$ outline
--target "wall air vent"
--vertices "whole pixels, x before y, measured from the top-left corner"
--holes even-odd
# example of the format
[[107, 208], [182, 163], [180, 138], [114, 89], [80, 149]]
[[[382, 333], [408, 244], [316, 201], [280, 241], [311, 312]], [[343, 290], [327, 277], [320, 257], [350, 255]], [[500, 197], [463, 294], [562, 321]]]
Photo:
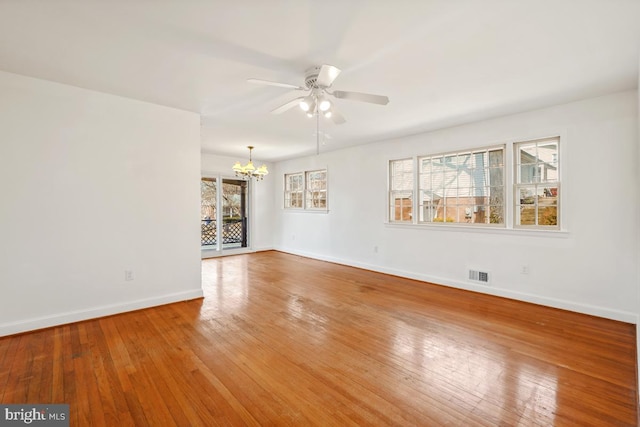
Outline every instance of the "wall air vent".
[[489, 273], [487, 272], [476, 270], [469, 270], [469, 280], [482, 283], [484, 284], [488, 284], [489, 282]]

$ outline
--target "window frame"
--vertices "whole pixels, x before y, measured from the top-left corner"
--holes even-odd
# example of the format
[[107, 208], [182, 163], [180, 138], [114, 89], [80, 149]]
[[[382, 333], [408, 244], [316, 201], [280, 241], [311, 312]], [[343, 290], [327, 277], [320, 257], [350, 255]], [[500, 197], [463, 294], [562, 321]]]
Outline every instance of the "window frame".
[[[561, 135], [517, 141], [513, 143], [513, 200], [512, 204], [513, 212], [513, 229], [546, 230], [562, 230], [561, 216], [562, 182], [561, 170], [562, 172]], [[551, 143], [555, 143], [556, 149], [550, 162], [541, 161], [538, 154], [534, 163], [521, 163], [520, 158], [520, 146], [535, 144], [537, 154], [539, 143]], [[556, 224], [549, 225], [539, 224], [540, 216], [540, 188], [542, 188], [543, 197], [555, 197], [555, 210]], [[519, 212], [523, 206], [530, 205], [522, 203], [521, 190], [528, 188], [533, 189], [533, 201], [531, 205], [534, 209], [535, 224], [521, 224]], [[556, 180], [541, 179], [542, 166], [552, 166], [555, 164]], [[531, 182], [521, 182], [522, 165], [534, 165]], [[554, 205], [548, 205], [545, 209]]]
[[[562, 177], [566, 166], [565, 162], [567, 145], [565, 131], [553, 131], [546, 134], [533, 135], [518, 139], [514, 138], [506, 139], [491, 145], [464, 147], [451, 152], [421, 154], [388, 160], [387, 167], [386, 224], [395, 227], [421, 228], [425, 229], [434, 227], [454, 231], [461, 231], [488, 232], [527, 235], [531, 233], [536, 233], [557, 237], [568, 236], [566, 210], [561, 201], [565, 198], [567, 186]], [[502, 222], [497, 224], [485, 223], [435, 222], [422, 221], [420, 209], [427, 205], [420, 201], [422, 194], [420, 169], [422, 166], [421, 159], [456, 154], [469, 153], [502, 148]], [[519, 225], [516, 209], [519, 205], [518, 186], [518, 166], [517, 157], [519, 148], [523, 143], [542, 142], [546, 144], [556, 143], [555, 156], [549, 155], [548, 163], [553, 163], [557, 168], [557, 174], [552, 182], [548, 180], [540, 185], [541, 191], [546, 187], [550, 191], [557, 192], [556, 207], [556, 225]], [[413, 163], [414, 188], [411, 211], [415, 213], [410, 221], [398, 221], [393, 219], [391, 210], [392, 198], [392, 166], [394, 161], [410, 159]]]
[[[328, 212], [329, 204], [329, 197], [328, 168], [315, 169], [293, 172], [284, 174], [283, 199], [283, 208], [288, 211], [309, 212]], [[313, 174], [324, 173], [324, 180], [320, 180], [321, 183], [320, 188], [313, 189], [309, 181]], [[300, 189], [291, 190], [288, 186], [288, 178], [298, 176], [301, 178], [301, 185]], [[292, 194], [300, 195], [300, 206], [291, 206]], [[314, 201], [324, 200], [324, 206], [313, 206]], [[317, 198], [312, 197], [314, 192]], [[324, 194], [324, 197], [319, 196]]]
[[[284, 174], [284, 209], [300, 210], [304, 209], [304, 172], [296, 172], [294, 173]], [[293, 182], [289, 178], [300, 177], [300, 187], [293, 189]], [[294, 199], [293, 195], [299, 195], [300, 205], [298, 206], [292, 205], [292, 202]]]
[[[439, 226], [448, 225], [471, 227], [482, 227], [507, 228], [507, 186], [506, 182], [507, 176], [507, 149], [506, 144], [500, 144], [441, 153], [416, 156], [418, 167], [416, 172], [418, 196], [416, 202], [418, 215], [416, 223]], [[423, 176], [428, 175], [423, 172], [424, 160], [429, 160], [432, 165], [434, 160], [440, 159], [443, 166], [447, 163], [444, 159], [455, 159], [456, 172], [455, 177], [456, 182], [455, 186], [447, 186], [446, 177], [446, 170], [441, 171], [445, 176], [442, 180], [443, 187], [433, 188], [434, 173], [428, 174], [431, 185], [427, 188], [423, 187]], [[487, 163], [481, 170], [484, 185], [480, 186], [472, 185], [473, 176], [469, 178], [470, 183], [466, 186], [460, 186], [459, 159], [467, 156], [472, 162], [474, 155], [483, 155], [482, 161]], [[423, 191], [443, 190], [441, 199], [445, 201], [441, 208], [443, 215], [439, 221], [423, 219], [426, 205], [431, 213], [435, 210], [431, 202], [428, 206], [423, 203]], [[465, 218], [471, 220], [479, 212], [488, 212], [485, 222], [464, 222], [459, 219], [463, 208]], [[500, 216], [501, 222], [491, 222], [492, 207], [501, 206]], [[501, 171], [501, 184], [492, 185], [491, 179], [492, 169]], [[491, 191], [495, 191], [502, 194], [502, 205], [491, 204]], [[496, 168], [491, 166], [491, 152], [501, 151], [501, 158]], [[467, 190], [472, 193], [477, 188], [481, 188], [486, 194], [473, 196], [469, 195], [461, 196], [461, 191]], [[476, 201], [467, 200], [467, 203], [460, 203], [460, 199], [474, 199], [479, 197], [485, 198], [485, 203], [480, 204]], [[473, 167], [470, 173], [474, 174], [481, 169]], [[445, 195], [455, 191], [455, 197]], [[455, 203], [448, 203], [447, 199], [455, 199]], [[453, 210], [455, 214], [448, 214], [449, 209]], [[438, 216], [437, 205], [435, 211]]]
[[[322, 211], [326, 211], [328, 208], [327, 169], [319, 169], [315, 170], [305, 171], [304, 190], [304, 206], [306, 210]], [[322, 184], [320, 188], [309, 188], [313, 186], [313, 182], [310, 182], [313, 174], [324, 174], [324, 178], [321, 180], [314, 181]], [[324, 206], [312, 206], [317, 201], [324, 201]], [[314, 194], [318, 196], [323, 195], [323, 197], [314, 198]]]
[[[388, 171], [387, 178], [388, 182], [387, 201], [387, 218], [388, 222], [410, 224], [414, 222], [415, 198], [416, 186], [416, 181], [415, 177], [416, 169], [416, 165], [415, 158], [403, 158], [399, 159], [388, 160]], [[405, 188], [397, 189], [392, 188], [394, 184], [394, 176], [393, 165], [400, 162], [410, 163], [411, 182], [410, 189]], [[409, 209], [409, 219], [403, 219], [404, 215], [405, 206], [402, 202], [402, 200], [410, 199]], [[395, 200], [400, 200], [400, 219], [396, 219], [398, 207]], [[402, 197], [398, 198], [394, 195], [404, 195], [408, 194], [409, 197]], [[408, 173], [404, 169], [401, 174], [405, 175]]]

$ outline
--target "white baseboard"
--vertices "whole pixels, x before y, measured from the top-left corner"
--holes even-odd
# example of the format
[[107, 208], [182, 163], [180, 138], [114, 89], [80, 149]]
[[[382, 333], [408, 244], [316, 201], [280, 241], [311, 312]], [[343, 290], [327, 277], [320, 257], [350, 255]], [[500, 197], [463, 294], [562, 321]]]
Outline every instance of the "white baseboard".
[[504, 289], [491, 286], [478, 285], [461, 281], [402, 270], [390, 268], [318, 254], [278, 247], [274, 250], [301, 256], [364, 269], [396, 276], [413, 279], [440, 285], [492, 295], [575, 312], [634, 324], [638, 324], [638, 315], [634, 313], [616, 310], [558, 299]]
[[188, 291], [164, 295], [141, 300], [129, 301], [119, 304], [115, 304], [96, 307], [35, 318], [8, 323], [0, 324], [0, 337], [76, 322], [86, 320], [152, 307], [177, 302], [201, 298], [204, 296], [202, 289]]
[[214, 258], [225, 256], [242, 254], [259, 252], [264, 251], [274, 250], [274, 247], [261, 247], [257, 248], [240, 248], [228, 249], [223, 251], [209, 250], [201, 250], [201, 259], [205, 259]]

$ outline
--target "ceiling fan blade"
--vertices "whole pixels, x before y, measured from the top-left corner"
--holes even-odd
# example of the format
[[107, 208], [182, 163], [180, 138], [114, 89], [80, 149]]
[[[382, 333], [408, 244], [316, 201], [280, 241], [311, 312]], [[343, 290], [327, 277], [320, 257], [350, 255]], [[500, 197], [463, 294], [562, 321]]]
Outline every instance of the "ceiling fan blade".
[[341, 72], [341, 70], [334, 66], [325, 64], [321, 66], [317, 79], [317, 85], [321, 87], [330, 87], [335, 79], [336, 79]]
[[305, 88], [302, 88], [302, 87], [286, 83], [276, 82], [266, 80], [251, 78], [246, 80], [248, 81], [246, 82], [257, 84], [273, 86], [302, 90]]
[[389, 100], [388, 96], [377, 95], [364, 93], [345, 91], [335, 91], [331, 94], [337, 98], [358, 101], [366, 102], [375, 104], [384, 105], [388, 104]]
[[282, 105], [271, 111], [272, 114], [280, 114], [294, 107], [300, 103], [300, 101], [304, 99], [304, 97], [298, 97]]
[[344, 124], [346, 121], [342, 114], [334, 108], [332, 108], [331, 111], [331, 115], [330, 119], [336, 124]]

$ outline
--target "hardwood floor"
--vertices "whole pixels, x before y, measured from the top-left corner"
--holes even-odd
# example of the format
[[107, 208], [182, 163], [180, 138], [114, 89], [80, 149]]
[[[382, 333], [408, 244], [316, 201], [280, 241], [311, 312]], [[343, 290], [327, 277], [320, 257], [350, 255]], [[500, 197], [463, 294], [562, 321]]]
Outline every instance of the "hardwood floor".
[[628, 324], [424, 283], [275, 252], [264, 252], [202, 261], [205, 298], [0, 339], [0, 403], [69, 403], [72, 426], [320, 425], [521, 426], [537, 425], [596, 426], [636, 425], [635, 325]]

